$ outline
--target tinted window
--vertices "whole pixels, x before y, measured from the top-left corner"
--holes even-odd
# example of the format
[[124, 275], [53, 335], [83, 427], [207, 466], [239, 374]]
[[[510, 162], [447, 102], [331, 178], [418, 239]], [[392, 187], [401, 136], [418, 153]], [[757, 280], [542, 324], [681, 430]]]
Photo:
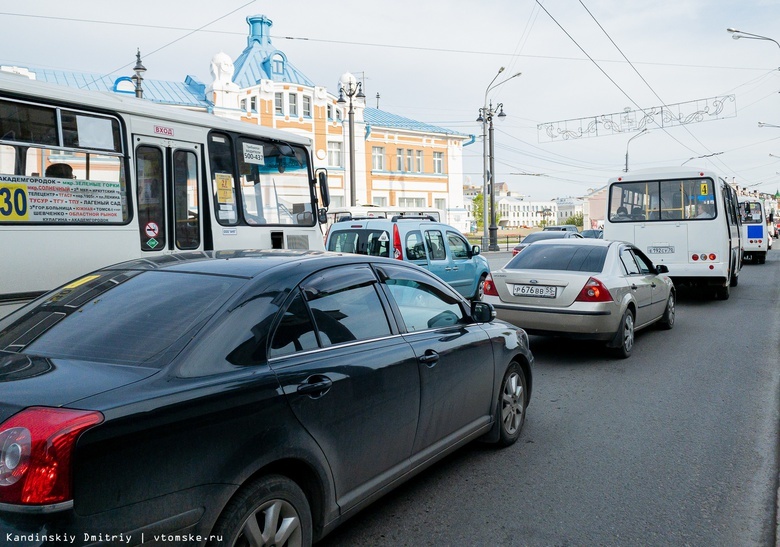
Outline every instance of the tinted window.
[[442, 232], [430, 230], [425, 232], [425, 236], [429, 249], [432, 260], [442, 260], [446, 259], [446, 251]]
[[505, 269], [537, 269], [567, 271], [601, 272], [605, 262], [608, 247], [597, 247], [574, 245], [545, 245], [528, 246], [522, 253], [517, 255], [505, 265]]
[[466, 241], [459, 235], [449, 232], [447, 234], [447, 238], [453, 258], [465, 259], [469, 258], [468, 245]]
[[343, 252], [375, 256], [390, 257], [390, 238], [388, 232], [381, 230], [356, 229], [354, 230], [341, 230], [333, 233], [328, 242], [328, 251]]
[[623, 249], [620, 253], [620, 258], [626, 270], [629, 275], [640, 274], [639, 270], [633, 255], [629, 249]]
[[524, 238], [523, 237], [522, 243], [530, 243], [541, 240], [546, 239], [564, 238], [567, 233], [561, 230], [555, 231], [551, 230], [547, 231], [536, 232], [529, 234]]
[[641, 274], [647, 274], [654, 273], [654, 268], [650, 260], [646, 257], [636, 250], [633, 250], [632, 253], [639, 268]]
[[163, 353], [176, 342], [189, 340], [185, 335], [189, 330], [212, 315], [244, 281], [239, 279], [215, 276], [149, 271], [140, 273], [112, 271], [85, 277], [62, 288], [15, 322], [4, 327], [0, 334], [0, 348], [51, 357], [134, 365], [154, 366], [164, 364]]
[[271, 357], [289, 354], [295, 352], [315, 349], [319, 348], [311, 318], [300, 293], [297, 293], [282, 318], [272, 340], [270, 352]]
[[340, 343], [383, 337], [391, 334], [390, 326], [376, 288], [376, 277], [368, 267], [360, 266], [333, 269], [317, 274], [303, 285], [304, 292], [322, 347]]
[[463, 311], [459, 304], [459, 299], [422, 274], [403, 268], [382, 265], [380, 269], [383, 278], [383, 282], [400, 312], [406, 327], [407, 331], [411, 332], [428, 329], [446, 327], [464, 321]]
[[409, 260], [422, 260], [426, 259], [426, 254], [421, 232], [417, 231], [410, 231], [406, 237], [406, 255]]

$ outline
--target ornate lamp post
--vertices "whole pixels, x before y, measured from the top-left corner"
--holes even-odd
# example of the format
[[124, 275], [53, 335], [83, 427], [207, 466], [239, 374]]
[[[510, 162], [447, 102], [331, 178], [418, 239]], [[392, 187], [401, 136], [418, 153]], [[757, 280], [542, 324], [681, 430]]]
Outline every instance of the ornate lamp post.
[[353, 97], [359, 99], [365, 99], [362, 89], [362, 82], [357, 82], [355, 76], [350, 73], [346, 73], [341, 76], [339, 86], [339, 96], [337, 103], [343, 105], [347, 103], [344, 97], [345, 93], [349, 99], [348, 121], [349, 125], [349, 151], [350, 175], [349, 179], [350, 193], [350, 206], [356, 206], [356, 195], [357, 191], [356, 186], [355, 142], [354, 131], [354, 120]]
[[137, 49], [137, 61], [133, 69], [135, 75], [131, 77], [135, 85], [135, 94], [137, 98], [143, 98], [143, 93], [142, 84], [143, 78], [142, 76], [147, 70], [143, 65], [141, 61], [140, 49]]
[[[495, 115], [502, 120], [506, 115], [503, 111], [503, 104], [499, 103], [494, 110], [492, 102], [488, 103], [489, 91], [522, 74], [519, 72], [494, 85], [494, 82], [506, 67], [501, 67], [486, 89], [484, 98], [483, 107], [479, 109], [479, 117], [475, 120], [482, 123], [483, 151], [483, 232], [482, 245], [492, 251], [500, 250], [497, 240], [497, 229], [495, 215], [495, 197], [493, 145], [493, 116]], [[490, 227], [488, 231], [488, 191], [490, 195]], [[488, 150], [488, 138], [489, 140], [489, 153]]]
[[637, 134], [631, 137], [627, 142], [625, 160], [625, 165], [624, 172], [628, 172], [629, 168], [628, 162], [629, 160], [629, 145], [632, 140], [641, 136], [648, 133], [645, 133], [649, 130], [645, 128]]

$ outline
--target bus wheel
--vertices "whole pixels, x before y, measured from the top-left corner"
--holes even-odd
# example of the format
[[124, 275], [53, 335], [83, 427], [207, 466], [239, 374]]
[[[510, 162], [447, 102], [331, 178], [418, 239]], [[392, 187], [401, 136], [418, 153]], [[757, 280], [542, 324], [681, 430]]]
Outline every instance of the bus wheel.
[[730, 287], [736, 287], [738, 284], [739, 279], [739, 275], [737, 272], [736, 274], [732, 272], [732, 275], [729, 283]]
[[730, 296], [730, 290], [729, 283], [721, 287], [717, 287], [715, 290], [715, 298], [719, 300], [728, 300]]
[[756, 262], [759, 264], [764, 264], [766, 260], [766, 253], [757, 253], [756, 256]]

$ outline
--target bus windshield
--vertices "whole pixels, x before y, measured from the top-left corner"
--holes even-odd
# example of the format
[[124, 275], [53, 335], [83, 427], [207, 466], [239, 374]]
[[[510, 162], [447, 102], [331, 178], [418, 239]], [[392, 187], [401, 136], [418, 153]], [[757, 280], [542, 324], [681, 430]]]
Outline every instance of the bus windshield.
[[716, 199], [712, 179], [678, 179], [676, 180], [650, 180], [635, 182], [619, 182], [612, 185], [609, 200], [609, 219], [613, 222], [626, 222], [668, 220], [711, 219], [716, 218]]
[[744, 201], [746, 202], [740, 202], [739, 207], [741, 219], [743, 224], [762, 224], [764, 221], [762, 211], [761, 203], [756, 201], [750, 202]]

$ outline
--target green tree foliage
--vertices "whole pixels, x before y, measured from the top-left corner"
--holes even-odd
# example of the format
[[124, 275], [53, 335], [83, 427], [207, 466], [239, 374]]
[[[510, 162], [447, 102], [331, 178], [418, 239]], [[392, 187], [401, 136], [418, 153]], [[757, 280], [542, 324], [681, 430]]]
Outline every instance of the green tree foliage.
[[567, 220], [563, 223], [577, 226], [581, 228], [583, 227], [583, 213], [580, 212], [566, 219]]
[[[483, 221], [484, 201], [483, 196], [481, 193], [474, 197], [472, 204], [472, 213], [476, 221], [477, 227], [477, 231], [479, 232], [483, 231]], [[497, 203], [495, 215], [496, 217], [496, 225], [498, 225], [501, 217], [499, 213]], [[488, 225], [490, 224], [490, 220], [488, 217]]]

